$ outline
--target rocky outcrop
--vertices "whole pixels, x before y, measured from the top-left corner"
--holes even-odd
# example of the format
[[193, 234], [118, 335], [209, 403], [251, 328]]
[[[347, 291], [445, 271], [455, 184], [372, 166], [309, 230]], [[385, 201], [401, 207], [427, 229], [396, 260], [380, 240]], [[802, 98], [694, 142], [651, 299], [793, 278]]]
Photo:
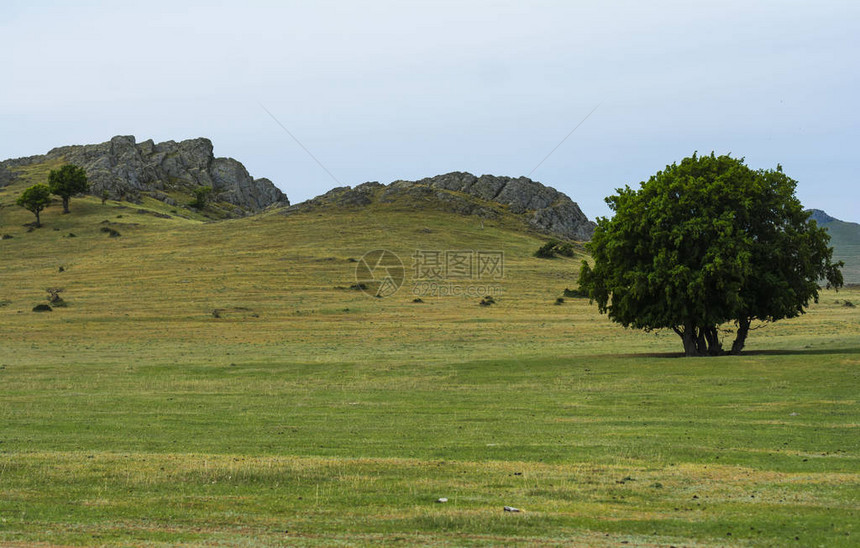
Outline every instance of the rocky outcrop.
[[0, 164], [0, 188], [4, 187], [10, 184], [13, 180], [14, 176], [13, 172], [8, 169], [4, 164]]
[[137, 144], [134, 136], [117, 136], [102, 144], [66, 146], [53, 149], [45, 155], [7, 161], [8, 165], [25, 165], [59, 159], [84, 168], [87, 173], [92, 194], [99, 196], [106, 190], [113, 199], [137, 200], [144, 193], [154, 196], [167, 196], [164, 191], [179, 190], [188, 192], [197, 187], [208, 186], [213, 189], [212, 200], [229, 203], [249, 211], [258, 211], [272, 205], [290, 205], [287, 197], [267, 178], [254, 179], [240, 162], [231, 158], [215, 158], [212, 142], [204, 137], [179, 142], [169, 141], [155, 144], [151, 139]]
[[525, 177], [514, 178], [489, 175], [476, 176], [469, 173], [454, 172], [416, 181], [398, 180], [388, 185], [372, 182], [356, 186], [335, 188], [327, 193], [287, 209], [287, 213], [318, 208], [326, 205], [343, 206], [366, 206], [376, 202], [382, 203], [406, 200], [413, 204], [434, 203], [449, 211], [466, 215], [475, 215], [485, 218], [493, 218], [507, 212], [517, 215], [535, 229], [548, 234], [572, 240], [589, 240], [596, 225], [584, 215], [576, 203], [563, 193]]
[[548, 233], [575, 240], [589, 240], [596, 225], [583, 214], [578, 205], [565, 194], [525, 177], [514, 178], [489, 175], [475, 176], [469, 173], [456, 172], [416, 181], [415, 184], [448, 190], [474, 196], [486, 201], [499, 203], [507, 207], [513, 214], [524, 215], [533, 227]]

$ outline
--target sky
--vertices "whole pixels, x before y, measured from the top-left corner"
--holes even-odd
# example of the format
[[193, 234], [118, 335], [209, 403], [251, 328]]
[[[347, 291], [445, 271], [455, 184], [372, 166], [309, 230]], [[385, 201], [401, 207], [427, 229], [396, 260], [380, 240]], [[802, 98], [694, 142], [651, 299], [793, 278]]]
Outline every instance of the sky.
[[455, 1], [160, 2], [63, 2], [3, 0], [0, 5], [0, 159], [42, 154], [56, 146], [104, 142], [117, 134], [158, 141], [205, 137], [212, 139], [216, 155], [237, 158], [254, 177], [268, 177], [296, 204], [338, 186], [421, 178], [452, 171], [529, 177], [568, 194], [591, 219], [611, 214], [603, 199], [625, 185], [636, 186], [659, 170], [694, 153], [730, 153], [754, 168], [782, 168], [798, 182], [797, 193], [803, 204], [848, 221], [860, 222], [860, 182], [856, 161], [860, 139], [860, 1], [775, 1]]

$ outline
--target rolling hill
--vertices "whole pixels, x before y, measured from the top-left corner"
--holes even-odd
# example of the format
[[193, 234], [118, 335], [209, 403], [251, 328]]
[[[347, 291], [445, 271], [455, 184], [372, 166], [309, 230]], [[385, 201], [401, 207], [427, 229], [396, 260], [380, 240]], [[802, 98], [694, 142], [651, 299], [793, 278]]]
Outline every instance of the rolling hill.
[[848, 222], [837, 219], [820, 210], [812, 210], [811, 219], [815, 220], [818, 224], [826, 228], [831, 236], [831, 244], [834, 248], [834, 259], [844, 261], [843, 275], [845, 283], [860, 284], [860, 223]]

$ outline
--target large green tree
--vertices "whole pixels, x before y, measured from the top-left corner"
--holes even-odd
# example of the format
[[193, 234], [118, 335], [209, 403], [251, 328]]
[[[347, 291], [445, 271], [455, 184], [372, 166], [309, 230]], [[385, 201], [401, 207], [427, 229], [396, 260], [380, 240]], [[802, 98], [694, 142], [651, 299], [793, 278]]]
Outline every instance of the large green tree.
[[40, 216], [40, 212], [51, 203], [51, 193], [49, 187], [43, 184], [37, 184], [24, 190], [17, 200], [16, 204], [34, 213], [36, 217], [36, 227], [41, 227]]
[[612, 320], [625, 326], [647, 330], [667, 328], [680, 335], [687, 356], [723, 354], [719, 326], [732, 321], [738, 329], [731, 351], [738, 354], [743, 349], [752, 321], [775, 321], [800, 315], [811, 299], [817, 300], [821, 280], [828, 286], [842, 286], [841, 263], [834, 263], [827, 231], [814, 224], [795, 195], [796, 182], [785, 175], [779, 165], [776, 170], [751, 170], [742, 159], [714, 155], [689, 157], [660, 171], [634, 190], [627, 186], [605, 200], [614, 213], [613, 218], [600, 218], [589, 246], [594, 265], [584, 262], [580, 274], [580, 286]]
[[71, 196], [87, 192], [89, 189], [88, 179], [84, 169], [75, 165], [67, 164], [56, 170], [50, 171], [48, 180], [51, 193], [61, 197], [63, 206], [63, 213], [69, 213], [69, 203]]

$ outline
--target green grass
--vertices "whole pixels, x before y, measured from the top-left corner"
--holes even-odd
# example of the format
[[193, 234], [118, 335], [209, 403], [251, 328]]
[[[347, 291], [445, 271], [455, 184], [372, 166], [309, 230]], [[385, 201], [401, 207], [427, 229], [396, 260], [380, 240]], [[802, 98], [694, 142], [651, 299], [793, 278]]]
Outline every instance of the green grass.
[[[140, 206], [73, 198], [70, 216], [51, 208], [43, 214], [44, 228], [27, 233], [30, 212], [10, 206], [16, 192], [45, 173], [33, 167], [27, 179], [0, 191], [0, 233], [14, 235], [0, 245], [0, 543], [67, 545], [493, 545], [653, 545], [856, 546], [860, 481], [860, 309], [843, 306], [844, 299], [860, 304], [860, 289], [824, 293], [805, 316], [755, 330], [744, 357], [681, 359], [675, 334], [634, 332], [612, 325], [581, 298], [553, 305], [565, 287], [574, 287], [580, 259], [541, 260], [531, 256], [544, 240], [508, 217], [486, 222], [401, 203], [285, 216], [276, 213], [216, 223], [136, 212], [166, 207], [159, 202]], [[475, 297], [423, 297], [424, 304], [412, 303], [411, 254], [417, 249], [503, 250], [506, 268], [496, 306], [480, 307]], [[375, 299], [343, 288], [354, 282], [353, 259], [377, 247], [395, 251], [405, 262], [408, 283], [393, 297]], [[68, 306], [46, 314], [30, 312], [47, 297], [46, 287], [63, 287]], [[99, 231], [104, 219], [123, 235], [112, 239]], [[505, 505], [521, 508], [521, 513], [502, 512]]]

